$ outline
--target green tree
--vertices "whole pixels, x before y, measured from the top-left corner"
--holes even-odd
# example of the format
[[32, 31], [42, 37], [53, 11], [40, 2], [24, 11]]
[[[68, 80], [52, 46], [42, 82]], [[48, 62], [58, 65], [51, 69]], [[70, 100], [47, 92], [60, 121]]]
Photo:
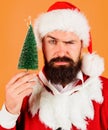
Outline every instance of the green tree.
[[37, 45], [34, 34], [32, 25], [30, 23], [28, 30], [27, 35], [25, 39], [21, 54], [19, 59], [18, 68], [19, 69], [24, 69], [31, 70], [38, 69], [38, 58]]

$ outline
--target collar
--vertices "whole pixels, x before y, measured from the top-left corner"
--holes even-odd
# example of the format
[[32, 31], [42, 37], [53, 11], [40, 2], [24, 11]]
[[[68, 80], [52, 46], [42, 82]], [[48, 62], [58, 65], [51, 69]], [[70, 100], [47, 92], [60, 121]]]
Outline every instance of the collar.
[[[63, 93], [60, 93], [51, 83], [47, 81], [45, 76], [42, 71], [41, 71], [36, 79], [37, 80], [37, 84], [32, 88], [34, 89], [32, 95], [30, 96], [29, 103], [29, 109], [33, 117], [36, 113], [40, 112], [39, 113], [39, 118], [42, 122], [48, 126], [53, 129], [60, 127], [64, 128], [62, 129], [70, 130], [71, 126], [72, 125], [76, 126], [79, 129], [84, 130], [86, 127], [87, 123], [86, 119], [92, 119], [93, 121], [94, 116], [94, 112], [92, 100], [100, 104], [103, 102], [102, 89], [102, 83], [99, 77], [90, 77], [86, 79], [84, 75], [83, 74], [84, 83], [82, 84], [80, 84], [68, 91]], [[52, 94], [45, 89], [44, 85], [48, 85], [48, 88], [54, 93]], [[82, 75], [79, 74], [77, 75], [80, 75], [79, 77]], [[77, 117], [76, 119], [76, 115], [78, 115]], [[95, 93], [96, 91], [96, 95]]]
[[71, 91], [76, 85], [80, 80], [83, 84], [83, 75], [81, 71], [78, 72], [78, 73], [75, 81], [68, 84], [63, 88], [63, 86], [59, 84], [53, 84], [54, 87], [61, 93], [68, 92], [66, 91]]
[[77, 87], [74, 87], [79, 83], [77, 82], [81, 81], [83, 85], [84, 80], [83, 79], [83, 74], [80, 70], [77, 75], [76, 81], [72, 82], [68, 84], [63, 88], [63, 86], [59, 84], [53, 84], [49, 81], [47, 79], [42, 71], [40, 71], [38, 76], [43, 85], [43, 86], [47, 86], [48, 88], [46, 89], [50, 89], [53, 94], [57, 94], [66, 93], [67, 94], [68, 93], [69, 94], [73, 92], [74, 89], [76, 92]]

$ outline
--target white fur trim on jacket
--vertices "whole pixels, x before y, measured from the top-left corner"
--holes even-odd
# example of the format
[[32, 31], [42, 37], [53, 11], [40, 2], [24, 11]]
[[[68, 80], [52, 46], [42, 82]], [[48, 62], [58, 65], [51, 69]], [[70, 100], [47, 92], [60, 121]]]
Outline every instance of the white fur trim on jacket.
[[37, 112], [39, 109], [40, 100], [41, 96], [40, 98], [41, 94], [41, 93], [44, 88], [38, 78], [37, 76], [35, 80], [36, 81], [36, 85], [34, 86], [33, 87], [33, 91], [31, 97], [30, 95], [29, 104], [30, 111], [32, 114], [33, 117]]
[[[34, 89], [33, 95], [32, 93], [29, 103], [30, 103], [30, 110], [33, 115], [34, 116], [37, 112], [37, 107], [39, 110], [39, 119], [47, 126], [48, 126], [54, 130], [58, 128], [58, 127], [62, 127], [65, 130], [70, 130], [72, 126], [72, 124], [77, 127], [77, 128], [82, 130], [86, 130], [86, 127], [87, 123], [86, 118], [93, 120], [94, 118], [94, 109], [92, 101], [94, 101], [101, 104], [103, 102], [102, 91], [101, 92], [102, 87], [101, 80], [97, 77], [90, 77], [90, 78], [86, 80], [84, 84], [80, 85], [77, 86], [77, 93], [76, 90], [76, 86], [75, 88], [75, 92], [70, 95], [64, 94], [66, 93], [58, 94], [54, 95], [46, 90], [47, 89], [42, 89], [43, 87], [39, 85], [42, 85], [38, 79], [39, 83], [40, 84], [36, 84], [40, 86], [35, 86]], [[49, 85], [48, 87], [50, 87]], [[74, 92], [74, 90], [72, 91]], [[38, 93], [38, 97], [37, 95]], [[37, 103], [38, 101], [38, 105]]]
[[88, 22], [84, 15], [81, 13], [76, 9], [76, 10], [65, 9], [59, 10], [60, 9], [56, 10], [55, 10], [41, 14], [35, 21], [34, 26], [34, 30], [36, 38], [37, 44], [39, 46], [41, 46], [42, 42], [41, 40], [46, 34], [55, 30], [60, 30], [74, 32], [77, 36], [78, 34], [79, 38], [83, 41], [83, 46], [87, 46], [89, 45], [90, 35], [89, 37], [90, 28], [88, 24]]

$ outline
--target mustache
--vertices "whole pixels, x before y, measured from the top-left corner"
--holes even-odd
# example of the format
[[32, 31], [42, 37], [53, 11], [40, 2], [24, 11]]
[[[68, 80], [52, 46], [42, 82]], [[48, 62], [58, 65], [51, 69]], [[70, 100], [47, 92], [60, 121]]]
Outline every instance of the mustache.
[[63, 62], [69, 62], [71, 64], [75, 63], [74, 62], [72, 59], [65, 56], [63, 57], [57, 57], [50, 60], [49, 64], [53, 64], [55, 62], [60, 62], [58, 61]]

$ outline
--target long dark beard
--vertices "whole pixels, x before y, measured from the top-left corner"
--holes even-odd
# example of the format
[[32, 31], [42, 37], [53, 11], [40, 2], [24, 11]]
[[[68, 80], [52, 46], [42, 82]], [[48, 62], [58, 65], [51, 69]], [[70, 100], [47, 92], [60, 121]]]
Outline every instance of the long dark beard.
[[[77, 75], [77, 74], [81, 68], [81, 62], [80, 57], [77, 63], [75, 63], [72, 59], [65, 57], [59, 58], [61, 57], [58, 57], [53, 59], [48, 63], [45, 58], [45, 68], [44, 68], [47, 79], [51, 81], [51, 83], [58, 84], [66, 85], [67, 84], [75, 80]], [[56, 61], [63, 61], [68, 62], [68, 65], [66, 65], [54, 66], [54, 62], [58, 62]]]

